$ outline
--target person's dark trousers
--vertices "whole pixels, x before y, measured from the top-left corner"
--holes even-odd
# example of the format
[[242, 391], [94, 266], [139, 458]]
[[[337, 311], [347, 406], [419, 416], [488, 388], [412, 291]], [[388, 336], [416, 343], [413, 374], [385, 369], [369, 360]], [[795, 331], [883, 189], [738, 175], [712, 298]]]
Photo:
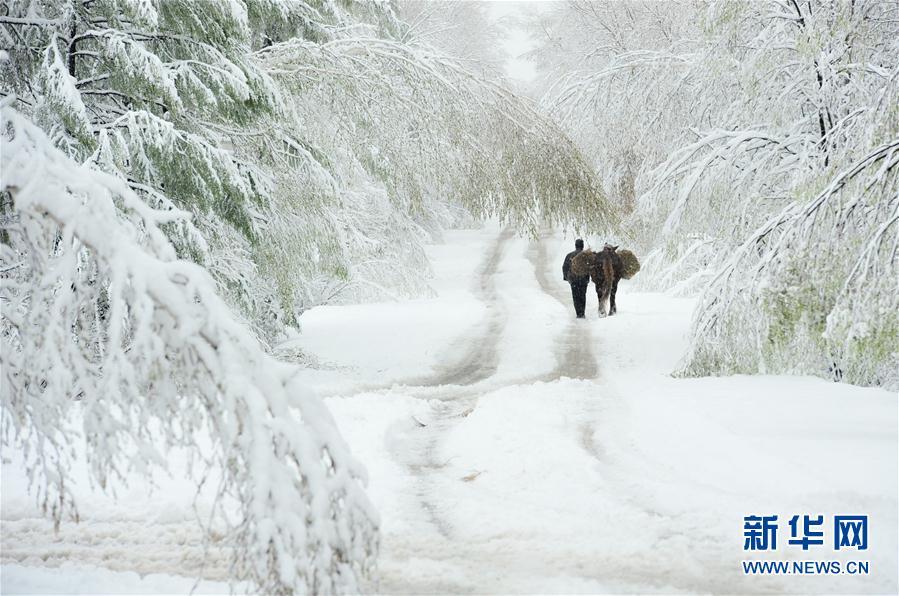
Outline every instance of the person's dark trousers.
[[586, 297], [589, 281], [583, 282], [570, 282], [572, 293], [572, 297], [577, 318], [584, 318], [585, 314], [586, 301]]

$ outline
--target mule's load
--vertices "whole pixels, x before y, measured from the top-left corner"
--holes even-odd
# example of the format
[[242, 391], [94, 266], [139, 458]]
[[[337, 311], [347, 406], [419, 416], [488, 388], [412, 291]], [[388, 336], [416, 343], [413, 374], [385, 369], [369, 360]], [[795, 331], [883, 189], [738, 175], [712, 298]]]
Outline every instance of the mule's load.
[[617, 254], [620, 256], [622, 264], [621, 277], [624, 279], [631, 279], [640, 269], [640, 264], [635, 254], [627, 249], [617, 251]]
[[570, 270], [571, 274], [577, 277], [586, 277], [590, 275], [597, 262], [597, 254], [590, 249], [585, 249], [572, 258]]

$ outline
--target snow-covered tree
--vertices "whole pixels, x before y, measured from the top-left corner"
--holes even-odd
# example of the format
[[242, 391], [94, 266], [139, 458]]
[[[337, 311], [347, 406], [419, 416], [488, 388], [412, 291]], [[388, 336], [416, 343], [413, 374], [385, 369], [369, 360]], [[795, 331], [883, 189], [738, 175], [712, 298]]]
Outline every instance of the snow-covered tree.
[[896, 349], [899, 333], [899, 294], [896, 290], [899, 277], [899, 135], [837, 173], [824, 189], [805, 201], [793, 201], [746, 238], [718, 272], [704, 293], [695, 315], [693, 344], [684, 373], [693, 374], [756, 372], [811, 372], [854, 383], [899, 387], [899, 356]]
[[698, 33], [695, 23], [695, 12], [679, 3], [598, 1], [559, 3], [555, 10], [534, 17], [530, 28], [540, 44], [531, 56], [539, 71], [534, 91], [543, 96], [543, 109], [559, 121], [590, 158], [609, 198], [629, 213], [636, 207], [636, 179], [648, 169], [659, 163], [682, 137], [684, 123], [691, 121], [696, 91], [689, 69], [689, 56]]
[[501, 24], [491, 17], [489, 4], [485, 2], [457, 2], [450, 0], [401, 0], [398, 4], [398, 14], [405, 24], [402, 40], [429, 45], [441, 53], [457, 60], [468, 70], [496, 78], [502, 76], [505, 56], [501, 46], [503, 39]]
[[[524, 230], [535, 228], [537, 219], [546, 217], [569, 224], [596, 220], [613, 223], [614, 215], [602, 196], [589, 167], [561, 131], [526, 102], [434, 50], [400, 24], [398, 37], [375, 35], [385, 27], [361, 24], [333, 31], [327, 42], [299, 37], [265, 45], [255, 55], [267, 72], [282, 84], [286, 110], [262, 133], [238, 143], [247, 156], [265, 154], [280, 204], [271, 211], [271, 221], [277, 223], [266, 245], [266, 263], [294, 265], [277, 275], [285, 310], [325, 301], [416, 294], [426, 289], [427, 267], [422, 248], [423, 242], [460, 219], [494, 215]], [[298, 228], [309, 242], [296, 240]]]
[[151, 204], [172, 204], [195, 213], [212, 213], [251, 238], [254, 234], [253, 211], [264, 199], [264, 183], [251, 165], [240, 162], [218, 142], [213, 124], [245, 124], [277, 106], [277, 93], [265, 75], [247, 57], [249, 31], [246, 9], [236, 2], [172, 0], [160, 3], [105, 0], [53, 2], [14, 0], [0, 21], [5, 42], [12, 49], [2, 71], [5, 93], [13, 92], [55, 143], [81, 162], [89, 160], [103, 169], [120, 175]]
[[55, 143], [75, 159], [120, 177], [152, 207], [184, 209], [195, 217], [163, 226], [181, 255], [209, 266], [229, 297], [262, 332], [261, 322], [276, 319], [272, 297], [247, 292], [246, 286], [218, 272], [231, 268], [253, 270], [252, 251], [261, 239], [261, 213], [267, 208], [271, 183], [252, 161], [237, 159], [224, 132], [230, 127], [246, 127], [279, 109], [278, 89], [251, 58], [249, 42], [252, 32], [247, 7], [239, 2], [200, 1], [128, 2], [105, 0], [54, 2], [15, 0], [0, 19], [0, 33], [11, 50], [0, 71], [4, 94], [14, 94], [19, 109], [30, 115]]
[[[225, 532], [225, 543], [234, 545], [233, 579], [250, 581], [261, 592], [356, 592], [373, 565], [377, 551], [377, 518], [363, 492], [364, 470], [352, 459], [325, 406], [295, 381], [292, 367], [273, 360], [218, 296], [215, 283], [201, 266], [177, 258], [176, 250], [160, 228], [189, 216], [181, 210], [151, 208], [121, 178], [97, 171], [90, 163], [79, 165], [53, 146], [45, 134], [4, 102], [2, 109], [3, 228], [2, 255], [2, 397], [4, 443], [14, 443], [25, 455], [39, 502], [58, 521], [77, 511], [69, 485], [77, 444], [84, 444], [92, 478], [105, 489], [127, 481], [128, 475], [165, 467], [165, 449], [182, 446], [195, 451], [194, 481], [201, 484], [216, 477], [215, 530]], [[195, 445], [201, 435], [210, 438], [212, 449], [197, 451]]]
[[343, 126], [331, 132], [346, 141], [366, 170], [389, 190], [406, 209], [423, 213], [431, 200], [455, 201], [478, 216], [496, 216], [522, 228], [533, 227], [541, 217], [558, 222], [585, 222], [614, 218], [614, 212], [595, 187], [593, 177], [574, 145], [553, 124], [516, 95], [459, 67], [456, 63], [424, 48], [411, 47], [391, 40], [350, 38], [336, 40], [324, 45], [295, 41], [268, 48], [261, 55], [272, 73], [288, 83], [301, 100], [314, 95], [313, 105], [330, 105]]
[[675, 180], [679, 191], [662, 227], [665, 235], [710, 234], [708, 216], [702, 217], [713, 203], [733, 226], [714, 242], [734, 255], [719, 268], [696, 313], [693, 348], [684, 371], [695, 374], [742, 371], [809, 372], [855, 383], [899, 387], [899, 354], [894, 347], [899, 336], [899, 301], [895, 281], [899, 272], [897, 214], [899, 203], [899, 65], [899, 6], [873, 2], [836, 2], [817, 5], [786, 3], [770, 8], [714, 6], [708, 16], [710, 24], [721, 30], [716, 50], [718, 57], [737, 56], [741, 61], [739, 93], [718, 130], [706, 130], [699, 140], [673, 155], [657, 174], [661, 185]]

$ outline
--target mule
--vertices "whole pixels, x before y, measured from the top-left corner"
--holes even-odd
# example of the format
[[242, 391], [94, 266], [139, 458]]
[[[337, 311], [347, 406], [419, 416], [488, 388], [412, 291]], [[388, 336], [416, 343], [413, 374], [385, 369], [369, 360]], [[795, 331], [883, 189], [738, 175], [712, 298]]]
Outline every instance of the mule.
[[617, 312], [616, 297], [618, 285], [623, 273], [624, 267], [621, 256], [616, 252], [618, 247], [606, 243], [602, 251], [595, 253], [594, 265], [591, 270], [591, 276], [596, 288], [599, 304], [599, 313], [600, 317], [613, 315]]

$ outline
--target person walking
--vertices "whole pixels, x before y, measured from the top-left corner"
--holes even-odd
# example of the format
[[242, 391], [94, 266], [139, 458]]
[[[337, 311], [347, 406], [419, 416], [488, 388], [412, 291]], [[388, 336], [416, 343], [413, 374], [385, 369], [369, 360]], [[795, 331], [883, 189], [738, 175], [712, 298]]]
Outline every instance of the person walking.
[[575, 240], [575, 250], [567, 254], [564, 260], [562, 268], [563, 275], [563, 279], [569, 283], [571, 288], [574, 307], [577, 318], [585, 318], [586, 296], [588, 285], [590, 280], [589, 275], [578, 276], [571, 272], [571, 262], [573, 258], [583, 251], [584, 244], [582, 239]]

